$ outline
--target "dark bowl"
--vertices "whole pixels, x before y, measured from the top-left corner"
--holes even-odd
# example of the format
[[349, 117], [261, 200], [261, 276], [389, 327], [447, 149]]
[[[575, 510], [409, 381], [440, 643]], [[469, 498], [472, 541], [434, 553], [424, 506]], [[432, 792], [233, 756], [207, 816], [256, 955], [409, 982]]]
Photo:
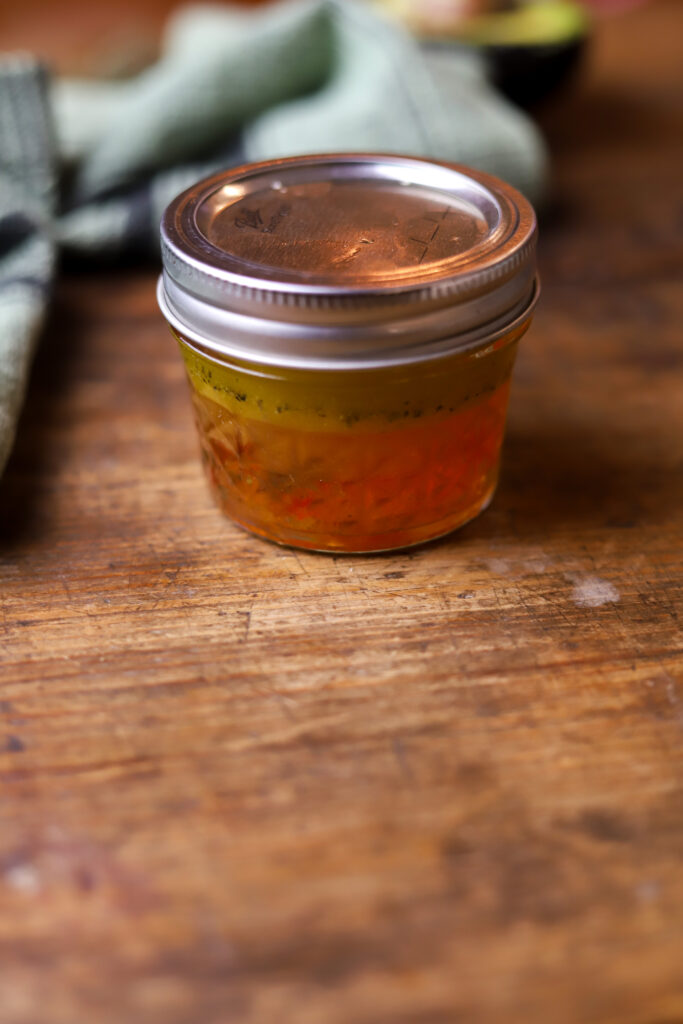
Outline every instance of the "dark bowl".
[[575, 75], [587, 46], [587, 36], [582, 36], [566, 42], [542, 44], [489, 45], [480, 47], [489, 64], [492, 81], [504, 94], [517, 104], [526, 107], [532, 107], [568, 84]]

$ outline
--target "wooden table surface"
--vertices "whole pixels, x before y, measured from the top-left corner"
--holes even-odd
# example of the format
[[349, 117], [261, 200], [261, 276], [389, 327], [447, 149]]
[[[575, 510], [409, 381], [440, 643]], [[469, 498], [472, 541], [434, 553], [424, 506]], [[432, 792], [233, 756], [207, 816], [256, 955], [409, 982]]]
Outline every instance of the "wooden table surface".
[[483, 517], [443, 542], [406, 553], [375, 557], [325, 557], [272, 547], [222, 520], [205, 491], [180, 360], [155, 307], [152, 270], [64, 274], [38, 360], [16, 450], [0, 489], [0, 1024], [679, 1024], [683, 1019], [683, 802], [681, 794], [683, 703], [682, 591], [683, 453], [681, 241], [681, 4], [670, 0], [600, 23], [581, 81], [542, 115], [554, 156], [555, 204], [542, 225], [543, 299], [516, 368], [501, 488]]

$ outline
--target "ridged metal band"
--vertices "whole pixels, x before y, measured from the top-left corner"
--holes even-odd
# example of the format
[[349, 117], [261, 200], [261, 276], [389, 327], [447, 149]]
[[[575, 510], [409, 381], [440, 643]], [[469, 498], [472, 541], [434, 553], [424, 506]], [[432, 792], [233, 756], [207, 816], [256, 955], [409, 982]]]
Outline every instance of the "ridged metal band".
[[199, 302], [193, 311], [195, 315], [187, 319], [181, 318], [167, 290], [168, 279], [161, 275], [157, 287], [157, 297], [160, 308], [170, 326], [195, 348], [220, 362], [234, 358], [266, 366], [335, 371], [368, 369], [421, 362], [493, 343], [504, 334], [512, 332], [530, 318], [540, 296], [540, 284], [537, 277], [533, 279], [529, 291], [523, 298], [494, 318], [467, 330], [454, 333], [446, 311], [441, 311], [439, 334], [434, 316], [403, 323], [393, 332], [354, 327], [340, 330], [323, 329], [302, 334], [300, 325], [284, 322], [278, 331], [269, 330], [274, 322], [236, 314], [231, 315], [227, 331], [225, 321], [210, 323], [210, 307]]

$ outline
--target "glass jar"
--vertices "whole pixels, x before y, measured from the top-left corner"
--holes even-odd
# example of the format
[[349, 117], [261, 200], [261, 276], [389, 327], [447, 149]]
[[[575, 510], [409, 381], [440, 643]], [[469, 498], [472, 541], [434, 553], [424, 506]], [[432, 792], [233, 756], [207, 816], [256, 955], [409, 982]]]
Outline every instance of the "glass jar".
[[214, 498], [234, 521], [271, 541], [319, 551], [364, 552], [394, 549], [427, 541], [455, 529], [487, 507], [496, 486], [511, 374], [518, 341], [528, 327], [538, 293], [535, 269], [536, 223], [532, 208], [518, 192], [493, 177], [459, 167], [399, 156], [348, 154], [295, 158], [245, 166], [198, 183], [169, 205], [162, 223], [163, 272], [158, 291], [160, 306], [180, 345], [189, 380], [204, 463]]

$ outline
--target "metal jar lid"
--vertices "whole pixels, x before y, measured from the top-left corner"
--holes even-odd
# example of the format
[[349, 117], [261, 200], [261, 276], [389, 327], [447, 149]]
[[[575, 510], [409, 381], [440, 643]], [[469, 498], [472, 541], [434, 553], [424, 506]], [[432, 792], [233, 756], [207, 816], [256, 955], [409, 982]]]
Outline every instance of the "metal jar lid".
[[163, 271], [157, 294], [165, 317], [183, 336], [214, 357], [235, 356], [272, 365], [335, 368], [384, 365], [417, 361], [478, 344], [508, 330], [529, 316], [537, 297], [535, 261], [536, 221], [532, 207], [520, 193], [495, 177], [463, 167], [396, 155], [342, 154], [291, 158], [247, 165], [205, 179], [179, 195], [166, 209], [161, 224]]

